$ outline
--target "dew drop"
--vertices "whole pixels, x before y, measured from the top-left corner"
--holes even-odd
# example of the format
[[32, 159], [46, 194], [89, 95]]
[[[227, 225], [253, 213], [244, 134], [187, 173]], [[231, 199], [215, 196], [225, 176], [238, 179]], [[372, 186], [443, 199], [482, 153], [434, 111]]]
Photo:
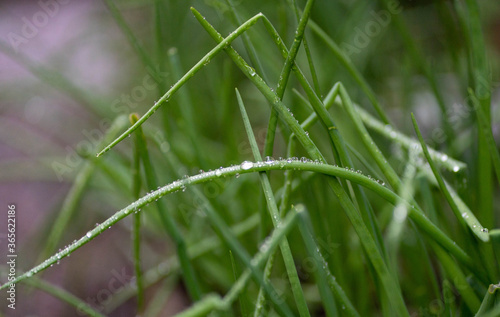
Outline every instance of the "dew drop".
[[488, 229], [487, 228], [483, 228], [482, 227], [481, 232], [488, 233]]
[[445, 154], [444, 153], [441, 157], [441, 161], [444, 162], [448, 160], [448, 156]]
[[90, 231], [86, 233], [86, 237], [89, 238], [90, 238], [92, 234], [91, 233]]
[[253, 163], [248, 161], [245, 161], [241, 163], [241, 168], [244, 170], [248, 170], [252, 168], [253, 167]]
[[248, 66], [247, 65], [247, 69], [248, 71], [250, 76], [253, 77], [257, 74], [256, 73], [254, 69], [252, 67]]
[[460, 167], [456, 165], [453, 167], [453, 172], [455, 172], [455, 173], [459, 171], [460, 169]]
[[216, 170], [215, 174], [216, 174], [217, 177], [220, 177], [222, 173], [220, 169]]
[[239, 172], [238, 174], [237, 172], [235, 175], [236, 178], [239, 178], [240, 176]]

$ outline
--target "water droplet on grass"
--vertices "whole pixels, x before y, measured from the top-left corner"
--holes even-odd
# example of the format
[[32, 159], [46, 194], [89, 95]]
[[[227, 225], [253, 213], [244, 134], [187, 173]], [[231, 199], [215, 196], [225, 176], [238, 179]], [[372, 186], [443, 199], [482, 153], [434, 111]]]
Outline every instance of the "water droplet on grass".
[[460, 168], [458, 165], [455, 165], [453, 168], [453, 172], [456, 172], [454, 173], [459, 172]]
[[248, 161], [245, 161], [241, 163], [240, 167], [244, 170], [248, 170], [252, 168], [253, 167], [253, 163]]
[[247, 69], [248, 71], [250, 76], [253, 77], [257, 74], [256, 73], [254, 69], [252, 67], [248, 66], [247, 65]]
[[86, 237], [89, 238], [90, 238], [92, 234], [91, 233], [90, 231], [86, 233]]

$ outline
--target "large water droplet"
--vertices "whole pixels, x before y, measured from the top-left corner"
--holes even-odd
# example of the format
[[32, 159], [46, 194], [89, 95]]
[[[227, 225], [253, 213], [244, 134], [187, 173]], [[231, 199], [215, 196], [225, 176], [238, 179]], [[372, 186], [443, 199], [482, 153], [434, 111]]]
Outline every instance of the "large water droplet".
[[92, 234], [91, 233], [90, 231], [86, 233], [86, 237], [89, 238], [90, 238]]
[[247, 65], [247, 69], [250, 75], [251, 77], [252, 75], [252, 77], [256, 75], [256, 73], [254, 69], [252, 67], [248, 66]]
[[253, 163], [248, 161], [245, 161], [240, 164], [242, 165], [240, 165], [243, 170], [248, 170], [252, 168], [253, 167]]

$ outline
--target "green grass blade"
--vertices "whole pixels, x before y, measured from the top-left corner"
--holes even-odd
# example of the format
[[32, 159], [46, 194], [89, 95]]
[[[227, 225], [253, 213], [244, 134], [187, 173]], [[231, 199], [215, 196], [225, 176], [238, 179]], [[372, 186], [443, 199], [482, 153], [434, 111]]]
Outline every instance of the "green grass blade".
[[319, 248], [312, 234], [313, 233], [312, 226], [307, 218], [308, 218], [307, 214], [303, 213], [302, 220], [299, 224], [303, 238], [306, 242], [309, 253], [314, 257], [317, 262], [319, 274], [320, 283], [326, 282], [329, 286], [332, 292], [336, 297], [340, 304], [342, 304], [342, 311], [351, 316], [360, 316], [354, 306], [346, 295], [342, 288], [337, 282], [335, 277], [331, 275], [324, 257], [319, 250]]
[[[209, 220], [217, 233], [229, 246], [237, 255], [246, 267], [250, 268], [252, 276], [259, 285], [264, 288], [271, 301], [279, 313], [284, 316], [293, 316], [292, 312], [288, 306], [280, 297], [272, 285], [264, 282], [263, 275], [260, 271], [259, 268], [252, 264], [252, 259], [244, 248], [232, 234], [220, 216], [215, 211], [210, 208], [206, 208], [205, 211]], [[269, 248], [266, 244], [260, 248]]]
[[[356, 128], [360, 134], [365, 145], [386, 177], [389, 183], [395, 190], [399, 190], [401, 186], [401, 182], [398, 176], [395, 172], [371, 138], [362, 121], [357, 114], [354, 108], [353, 104], [342, 85], [340, 91], [343, 105], [354, 123]], [[418, 206], [418, 215], [413, 215], [423, 222], [418, 226], [422, 229], [426, 231], [430, 228], [433, 228], [432, 231], [439, 231], [423, 214]], [[472, 262], [466, 260], [467, 265], [471, 268], [473, 268]], [[473, 223], [473, 218], [468, 218], [471, 223]], [[465, 261], [465, 257], [462, 254], [461, 258]], [[417, 205], [413, 200], [411, 204]], [[464, 212], [468, 212], [464, 208]], [[464, 217], [469, 214], [466, 213]], [[423, 223], [427, 223], [426, 224], [422, 226]], [[425, 227], [430, 226], [429, 228]]]
[[[397, 276], [398, 268], [398, 260], [397, 256], [403, 233], [406, 227], [408, 215], [408, 208], [404, 202], [396, 204], [396, 205], [393, 211], [391, 220], [386, 230], [386, 243], [394, 275]], [[404, 201], [410, 201], [414, 195], [414, 189], [413, 180], [415, 179], [416, 169], [416, 154], [414, 150], [410, 150], [408, 154], [408, 164], [407, 164], [403, 174], [403, 182], [398, 194]]]
[[[172, 256], [149, 269], [144, 274], [144, 284], [145, 288], [151, 287], [165, 278], [170, 276], [172, 277], [178, 274], [180, 266], [177, 256]], [[198, 242], [188, 246], [188, 254], [190, 259], [193, 260], [211, 252], [218, 250], [222, 247], [222, 242], [216, 235], [212, 235]], [[111, 311], [120, 306], [124, 303], [132, 298], [137, 292], [136, 288], [130, 283], [124, 287], [123, 290], [115, 295], [109, 302], [107, 306]], [[232, 226], [231, 231], [236, 237], [240, 237], [250, 232], [257, 227], [260, 218], [255, 214], [236, 225]]]
[[489, 233], [492, 245], [493, 251], [495, 257], [496, 263], [497, 268], [500, 267], [500, 229], [494, 229], [489, 231]]
[[210, 294], [205, 297], [193, 305], [185, 311], [173, 316], [178, 317], [191, 317], [206, 316], [212, 311], [216, 309], [220, 309], [220, 307], [224, 305], [219, 295], [214, 294]]
[[[265, 316], [264, 310], [266, 301], [265, 292], [262, 286], [259, 290], [255, 304], [255, 307], [253, 315], [255, 317]], [[264, 280], [266, 283], [270, 283], [269, 282], [273, 267], [276, 256], [276, 252], [274, 252], [274, 253], [270, 255], [266, 264], [264, 268]]]
[[262, 14], [258, 14], [253, 17], [244, 23], [210, 51], [202, 58], [180, 79], [141, 117], [137, 123], [128, 129], [96, 155], [98, 157], [108, 151], [119, 143], [146, 121], [149, 117], [153, 115], [156, 110], [165, 104], [177, 90], [181, 87], [213, 58], [235, 39], [258, 21], [258, 19], [262, 17]]
[[[487, 50], [485, 45], [481, 22], [481, 18], [477, 1], [465, 0], [467, 1], [454, 1], [464, 36], [468, 55], [468, 68], [470, 83], [468, 87], [473, 87], [474, 93], [479, 99], [479, 103], [487, 122], [491, 121], [491, 75], [490, 66], [486, 54]], [[486, 227], [493, 227], [495, 224], [495, 214], [489, 211], [493, 209], [493, 186], [490, 155], [488, 147], [488, 142], [481, 123], [480, 113], [477, 113], [478, 138], [477, 143], [478, 156], [475, 162], [477, 170], [474, 181], [477, 185], [476, 187], [477, 203], [477, 216]]]
[[460, 268], [449, 255], [437, 246], [435, 244], [431, 244], [439, 260], [439, 262], [443, 267], [446, 274], [454, 283], [457, 290], [460, 294], [468, 308], [469, 308], [472, 313], [478, 310], [480, 305], [480, 302], [474, 291], [471, 286], [470, 286], [466, 277]]
[[[143, 313], [144, 305], [144, 296], [143, 277], [141, 265], [141, 239], [140, 235], [141, 225], [141, 217], [142, 213], [135, 213], [133, 217], [133, 225], [132, 236], [134, 269], [136, 277], [137, 299], [137, 314], [139, 315]], [[134, 200], [140, 199], [141, 183], [141, 175], [140, 171], [141, 161], [141, 150], [147, 146], [142, 144], [143, 139], [139, 132], [135, 136], [132, 172], [132, 189]], [[129, 118], [132, 125], [138, 120], [138, 114], [131, 114]]]
[[[189, 186], [206, 182], [222, 177], [232, 177], [249, 173], [276, 170], [300, 170], [314, 172], [347, 179], [375, 192], [393, 205], [402, 199], [393, 192], [373, 179], [347, 169], [315, 162], [303, 162], [286, 159], [265, 163], [261, 162], [255, 163], [245, 161], [242, 164], [202, 173], [175, 181], [148, 194], [124, 208], [118, 211], [112, 216], [93, 228], [84, 236], [25, 273], [17, 277], [12, 283], [16, 283], [32, 276], [49, 267], [72, 253], [98, 236], [119, 221], [152, 202], [170, 193], [176, 192]], [[436, 227], [413, 206], [408, 203], [411, 207], [409, 216], [419, 227], [458, 259], [470, 268], [474, 269], [470, 257]], [[10, 283], [0, 285], [0, 289], [6, 288]]]
[[311, 21], [310, 26], [312, 31], [316, 33], [321, 40], [325, 42], [325, 43], [335, 56], [344, 66], [355, 80], [366, 95], [368, 97], [377, 113], [385, 124], [389, 124], [390, 120], [389, 119], [383, 110], [375, 94], [368, 83], [359, 71], [352, 62], [345, 54], [335, 42], [328, 36], [326, 32], [319, 27], [314, 21]]
[[[462, 223], [467, 225], [474, 234], [480, 239], [485, 242], [489, 241], [488, 230], [482, 226], [477, 224], [479, 223], [472, 214], [463, 214], [457, 205], [450, 193], [440, 173], [430, 155], [426, 145], [424, 141], [417, 123], [415, 118], [412, 113], [412, 121], [417, 135], [422, 147], [422, 149], [427, 160], [438, 183], [441, 190], [447, 201], [454, 213], [458, 221]], [[468, 216], [467, 218], [464, 216]]]
[[[320, 90], [319, 83], [316, 70], [314, 64], [309, 46], [308, 42], [304, 33], [303, 40], [304, 50], [306, 54], [306, 58], [307, 58], [311, 75], [313, 82], [314, 89], [317, 95], [319, 96], [321, 95]], [[297, 2], [293, 0], [293, 8], [297, 21], [300, 17], [300, 14]]]
[[[328, 284], [328, 266], [324, 266], [325, 262], [320, 254], [318, 245], [314, 240], [314, 235], [312, 225], [305, 209], [301, 215], [301, 222], [299, 222], [299, 228], [309, 254], [315, 261], [317, 268], [313, 273], [314, 273], [316, 281], [324, 307], [327, 316], [338, 316], [337, 306], [334, 299]], [[299, 208], [306, 209], [302, 205], [295, 208]]]
[[[281, 242], [280, 247], [283, 258], [290, 283], [295, 300], [300, 316], [310, 316], [310, 315], [301, 285], [295, 266], [294, 260], [288, 243], [286, 239]], [[280, 215], [267, 174], [264, 172], [259, 175], [261, 180], [261, 184], [263, 189], [268, 210], [270, 214], [274, 227], [277, 228], [281, 222]], [[250, 143], [254, 158], [258, 162], [262, 160], [254, 134], [239, 91], [236, 88], [236, 93], [239, 107], [243, 120], [246, 132]]]
[[[276, 90], [276, 94], [280, 100], [283, 100], [284, 93], [286, 88], [292, 67], [294, 65], [304, 34], [305, 30], [312, 8], [314, 4], [314, 0], [308, 0], [307, 2], [295, 33], [295, 37], [289, 53], [287, 56], [281, 72]], [[272, 108], [266, 137], [265, 154], [267, 156], [271, 156], [273, 148], [276, 128], [277, 126], [277, 120], [278, 112]]]
[[296, 58], [301, 43], [304, 36], [305, 28], [309, 19], [312, 7], [314, 4], [314, 0], [308, 0], [305, 7], [302, 15], [299, 22], [295, 35], [294, 41], [287, 56], [285, 63], [282, 70], [276, 91], [276, 94], [282, 99], [288, 80], [291, 70]]
[[[319, 117], [329, 136], [332, 144], [333, 154], [338, 164], [353, 168], [353, 164], [349, 155], [345, 144], [332, 118], [326, 109], [319, 97], [314, 91], [297, 65], [293, 67], [294, 73], [307, 94], [313, 108]], [[375, 223], [373, 212], [363, 191], [355, 185], [353, 189], [355, 195], [358, 199], [358, 203], [364, 220], [369, 227], [371, 233], [374, 238], [381, 253], [385, 255], [384, 247], [380, 233]], [[288, 59], [288, 52], [279, 35], [269, 21], [264, 16], [264, 22], [268, 31], [272, 36], [281, 53], [284, 58]], [[332, 88], [331, 93], [336, 94], [339, 88], [338, 85]], [[346, 184], [342, 184], [344, 188], [348, 188]]]
[[479, 125], [485, 139], [486, 145], [488, 147], [488, 151], [491, 156], [491, 161], [493, 165], [497, 178], [498, 183], [500, 184], [500, 154], [495, 141], [494, 137], [492, 133], [491, 125], [486, 114], [482, 106], [472, 90], [469, 90], [469, 94], [472, 100], [473, 105], [476, 112]]
[[[252, 64], [258, 74], [268, 83], [270, 83], [266, 75], [265, 71], [254, 47], [251, 42], [248, 33], [242, 34], [242, 39], [246, 50]], [[236, 27], [242, 24], [242, 23], [232, 0], [225, 0], [229, 8], [230, 13], [234, 23]]]
[[[204, 152], [204, 148], [201, 142], [199, 142], [200, 138], [196, 126], [192, 102], [188, 92], [186, 90], [186, 86], [184, 90], [180, 90], [179, 93], [180, 102], [179, 102], [181, 114], [186, 127], [187, 133], [194, 149], [198, 162], [201, 168], [207, 168], [207, 164], [205, 159], [202, 154]], [[183, 73], [178, 52], [176, 48], [172, 48], [168, 50], [168, 57], [170, 62], [172, 73], [175, 79], [181, 78]]]
[[[250, 313], [244, 304], [244, 302], [242, 297], [240, 294], [239, 299], [239, 304], [240, 308], [241, 316], [250, 316]], [[236, 282], [237, 278], [237, 269], [233, 254], [232, 255], [231, 249], [229, 252], [230, 256], [232, 269], [235, 282]]]
[[[60, 242], [61, 238], [66, 231], [68, 224], [76, 211], [80, 200], [84, 194], [94, 172], [96, 167], [96, 162], [93, 158], [89, 158], [78, 173], [72, 186], [65, 198], [60, 211], [54, 222], [53, 226], [44, 249], [40, 254], [39, 261], [44, 259], [54, 252]], [[126, 116], [120, 116], [115, 119], [99, 144], [102, 146], [116, 136], [116, 134], [126, 126]]]
[[[295, 119], [288, 113], [287, 109], [270, 89], [265, 84], [259, 76], [247, 69], [247, 65], [241, 58], [232, 48], [228, 47], [226, 51], [239, 67], [247, 76], [275, 108], [279, 110], [282, 118], [291, 129], [297, 135], [303, 146], [309, 153], [313, 159], [324, 161], [324, 159], [305, 132], [300, 127]], [[398, 288], [390, 276], [384, 263], [379, 254], [375, 253], [376, 247], [372, 248], [375, 245], [360, 217], [356, 212], [351, 202], [336, 180], [329, 179], [330, 184], [339, 198], [342, 206], [344, 207], [362, 242], [367, 246], [366, 248], [372, 260], [377, 273], [381, 275], [382, 282], [386, 291]], [[413, 216], [426, 232], [439, 237], [441, 243], [446, 243], [448, 248], [450, 247], [448, 238], [444, 238], [438, 229], [434, 226], [416, 209]], [[397, 294], [392, 293], [388, 295], [398, 312], [406, 315], [407, 312], [401, 297], [400, 292]], [[223, 39], [203, 18], [198, 12], [192, 9], [195, 15], [211, 36], [219, 41]], [[461, 251], [457, 253], [462, 253], [459, 257], [470, 266], [472, 266], [467, 255]], [[344, 102], [351, 101], [342, 86], [340, 92]], [[395, 172], [391, 169], [394, 182], [399, 184], [399, 180]], [[382, 160], [382, 164], [386, 163], [381, 153], [377, 153]]]
[[122, 32], [125, 36], [132, 47], [141, 60], [141, 61], [148, 71], [148, 72], [158, 84], [163, 80], [156, 71], [157, 67], [156, 68], [154, 64], [148, 53], [144, 50], [143, 46], [138, 38], [134, 34], [117, 7], [112, 0], [103, 0], [110, 12], [116, 23]]
[[[354, 169], [354, 165], [350, 156], [347, 150], [348, 144], [344, 142], [331, 116], [327, 110], [326, 105], [323, 106], [318, 96], [313, 96], [313, 92], [311, 88], [306, 82], [304, 77], [297, 68], [296, 74], [307, 93], [315, 102], [311, 104], [305, 100], [304, 101], [307, 105], [311, 105], [314, 109], [320, 120], [327, 131], [334, 149], [338, 149], [332, 153], [343, 166]], [[382, 236], [376, 222], [373, 211], [365, 194], [362, 189], [355, 185], [352, 188], [354, 192], [353, 200], [357, 198], [359, 207], [363, 218], [376, 242], [381, 253], [386, 257], [384, 244], [382, 240]], [[336, 84], [332, 88], [327, 97], [328, 98], [334, 99], [340, 90], [340, 85]], [[315, 117], [310, 117], [312, 123]], [[347, 189], [347, 184], [343, 186]]]
[[[167, 210], [164, 201], [160, 200], [155, 203], [161, 223], [165, 230], [173, 240], [176, 246], [186, 287], [190, 296], [193, 300], [197, 300], [201, 298], [201, 288], [197, 280], [194, 269], [187, 254], [186, 243], [175, 220]], [[140, 147], [139, 151], [141, 156], [141, 160], [144, 168], [146, 181], [149, 190], [154, 190], [158, 188], [158, 184], [155, 171], [154, 171], [146, 144], [147, 142], [140, 126], [137, 129], [138, 136], [143, 140], [137, 143]], [[135, 121], [134, 126], [137, 122], [139, 121]]]
[[[354, 104], [354, 106], [364, 124], [378, 133], [383, 136], [402, 146], [406, 150], [417, 147], [420, 152], [421, 150], [420, 143], [416, 140], [407, 136], [390, 125], [386, 125], [372, 116], [358, 105]], [[447, 154], [429, 147], [428, 149], [432, 159], [438, 164], [455, 173], [467, 167], [465, 163], [448, 156]]]
[[224, 298], [224, 302], [227, 307], [231, 303], [232, 303], [247, 283], [251, 273], [251, 269], [261, 267], [266, 260], [272, 255], [279, 244], [286, 236], [295, 225], [299, 218], [299, 214], [293, 210], [284, 219], [280, 227], [276, 228], [261, 246], [258, 253], [254, 256], [250, 262], [251, 266], [245, 271]]
[[493, 313], [500, 313], [500, 305], [498, 304], [500, 301], [500, 292], [497, 291], [500, 287], [500, 284], [497, 285], [491, 284], [486, 293], [484, 297], [480, 307], [475, 317], [494, 316], [496, 315]]
[[80, 299], [67, 291], [61, 288], [43, 280], [36, 278], [31, 279], [26, 279], [23, 283], [27, 284], [43, 291], [55, 297], [76, 308], [80, 314], [81, 312], [93, 317], [106, 317], [85, 302]]

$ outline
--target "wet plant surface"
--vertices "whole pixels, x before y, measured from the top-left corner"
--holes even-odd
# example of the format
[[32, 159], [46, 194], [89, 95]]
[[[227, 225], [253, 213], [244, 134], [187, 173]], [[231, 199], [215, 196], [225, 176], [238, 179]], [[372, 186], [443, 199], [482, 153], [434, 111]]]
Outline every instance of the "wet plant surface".
[[500, 156], [498, 148], [498, 48], [491, 38], [496, 31], [500, 5], [469, 0], [411, 2], [381, 1], [285, 1], [271, 2], [215, 1], [140, 1], [76, 3], [55, 0], [5, 5], [0, 30], [6, 34], [0, 42], [0, 62], [6, 65], [0, 80], [2, 115], [0, 150], [2, 206], [7, 212], [0, 231], [1, 251], [8, 260], [0, 266], [5, 297], [0, 307], [5, 316], [477, 316], [500, 316], [500, 221], [499, 212]]

